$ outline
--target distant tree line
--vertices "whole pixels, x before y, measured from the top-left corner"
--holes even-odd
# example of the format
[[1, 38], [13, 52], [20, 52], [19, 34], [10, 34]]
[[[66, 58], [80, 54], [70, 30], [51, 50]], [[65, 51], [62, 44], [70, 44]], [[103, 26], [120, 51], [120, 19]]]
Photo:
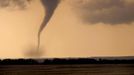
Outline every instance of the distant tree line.
[[110, 60], [112, 59], [87, 59], [89, 58], [81, 59], [83, 58], [79, 59], [61, 59], [55, 58], [57, 59], [10, 59], [0, 60], [0, 64], [2, 65], [6, 64], [4, 65], [10, 64], [8, 65], [13, 64], [19, 64], [17, 65], [21, 64], [19, 65], [24, 64], [30, 65], [34, 64], [32, 65], [37, 64], [45, 64], [43, 65], [47, 64], [45, 65], [54, 64], [60, 64], [60, 65], [64, 64], [62, 65], [67, 64], [134, 64], [134, 59], [124, 60], [120, 59], [122, 60], [117, 59], [119, 60], [115, 59]]

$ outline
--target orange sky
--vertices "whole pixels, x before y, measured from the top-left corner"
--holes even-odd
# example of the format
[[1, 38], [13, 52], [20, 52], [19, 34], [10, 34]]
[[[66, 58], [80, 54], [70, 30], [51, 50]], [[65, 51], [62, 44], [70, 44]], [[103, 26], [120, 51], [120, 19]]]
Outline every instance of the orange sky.
[[[65, 0], [66, 1], [62, 1], [57, 9], [50, 22], [49, 22], [47, 27], [43, 32], [41, 36], [41, 49], [42, 47], [44, 53], [42, 57], [46, 58], [61, 57], [80, 57], [101, 56], [130, 56], [134, 55], [134, 45], [133, 47], [134, 41], [134, 25], [125, 25], [127, 24], [113, 26], [111, 25], [107, 25], [100, 23], [93, 25], [86, 24], [80, 21], [73, 10], [74, 9], [70, 6], [69, 1]], [[30, 47], [35, 47], [37, 44], [37, 33], [40, 25], [42, 21], [44, 15], [45, 15], [43, 7], [40, 2], [39, 0], [34, 0], [28, 8], [28, 9], [21, 11], [23, 10], [6, 10], [4, 9], [0, 10], [0, 32], [1, 36], [0, 43], [0, 57], [3, 58], [21, 58], [28, 57], [24, 55], [24, 53]]]

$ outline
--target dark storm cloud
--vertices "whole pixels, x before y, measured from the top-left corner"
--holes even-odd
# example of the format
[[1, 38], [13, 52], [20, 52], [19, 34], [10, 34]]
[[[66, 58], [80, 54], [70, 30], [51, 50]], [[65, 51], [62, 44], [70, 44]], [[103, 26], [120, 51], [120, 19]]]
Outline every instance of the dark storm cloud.
[[134, 22], [134, 1], [132, 0], [74, 0], [77, 1], [73, 3], [75, 4], [73, 5], [79, 16], [83, 21], [83, 22], [90, 23], [100, 23], [113, 24], [117, 24], [130, 23]]
[[31, 0], [0, 0], [0, 8], [13, 7], [19, 7], [21, 9], [25, 9], [27, 5]]

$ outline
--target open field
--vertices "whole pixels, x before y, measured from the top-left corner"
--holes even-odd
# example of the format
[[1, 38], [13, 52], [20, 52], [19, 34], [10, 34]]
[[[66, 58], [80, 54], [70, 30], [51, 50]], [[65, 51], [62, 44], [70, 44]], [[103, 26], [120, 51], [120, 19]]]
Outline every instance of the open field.
[[65, 65], [1, 65], [0, 68], [0, 75], [134, 75], [134, 64], [71, 64], [73, 65], [69, 64], [67, 66], [67, 64]]

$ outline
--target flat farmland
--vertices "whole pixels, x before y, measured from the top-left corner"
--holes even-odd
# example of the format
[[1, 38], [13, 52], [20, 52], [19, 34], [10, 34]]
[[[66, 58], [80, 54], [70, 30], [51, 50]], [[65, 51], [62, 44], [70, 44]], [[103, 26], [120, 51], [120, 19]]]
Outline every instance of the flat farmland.
[[0, 65], [0, 75], [134, 75], [134, 64], [51, 64], [49, 65]]

